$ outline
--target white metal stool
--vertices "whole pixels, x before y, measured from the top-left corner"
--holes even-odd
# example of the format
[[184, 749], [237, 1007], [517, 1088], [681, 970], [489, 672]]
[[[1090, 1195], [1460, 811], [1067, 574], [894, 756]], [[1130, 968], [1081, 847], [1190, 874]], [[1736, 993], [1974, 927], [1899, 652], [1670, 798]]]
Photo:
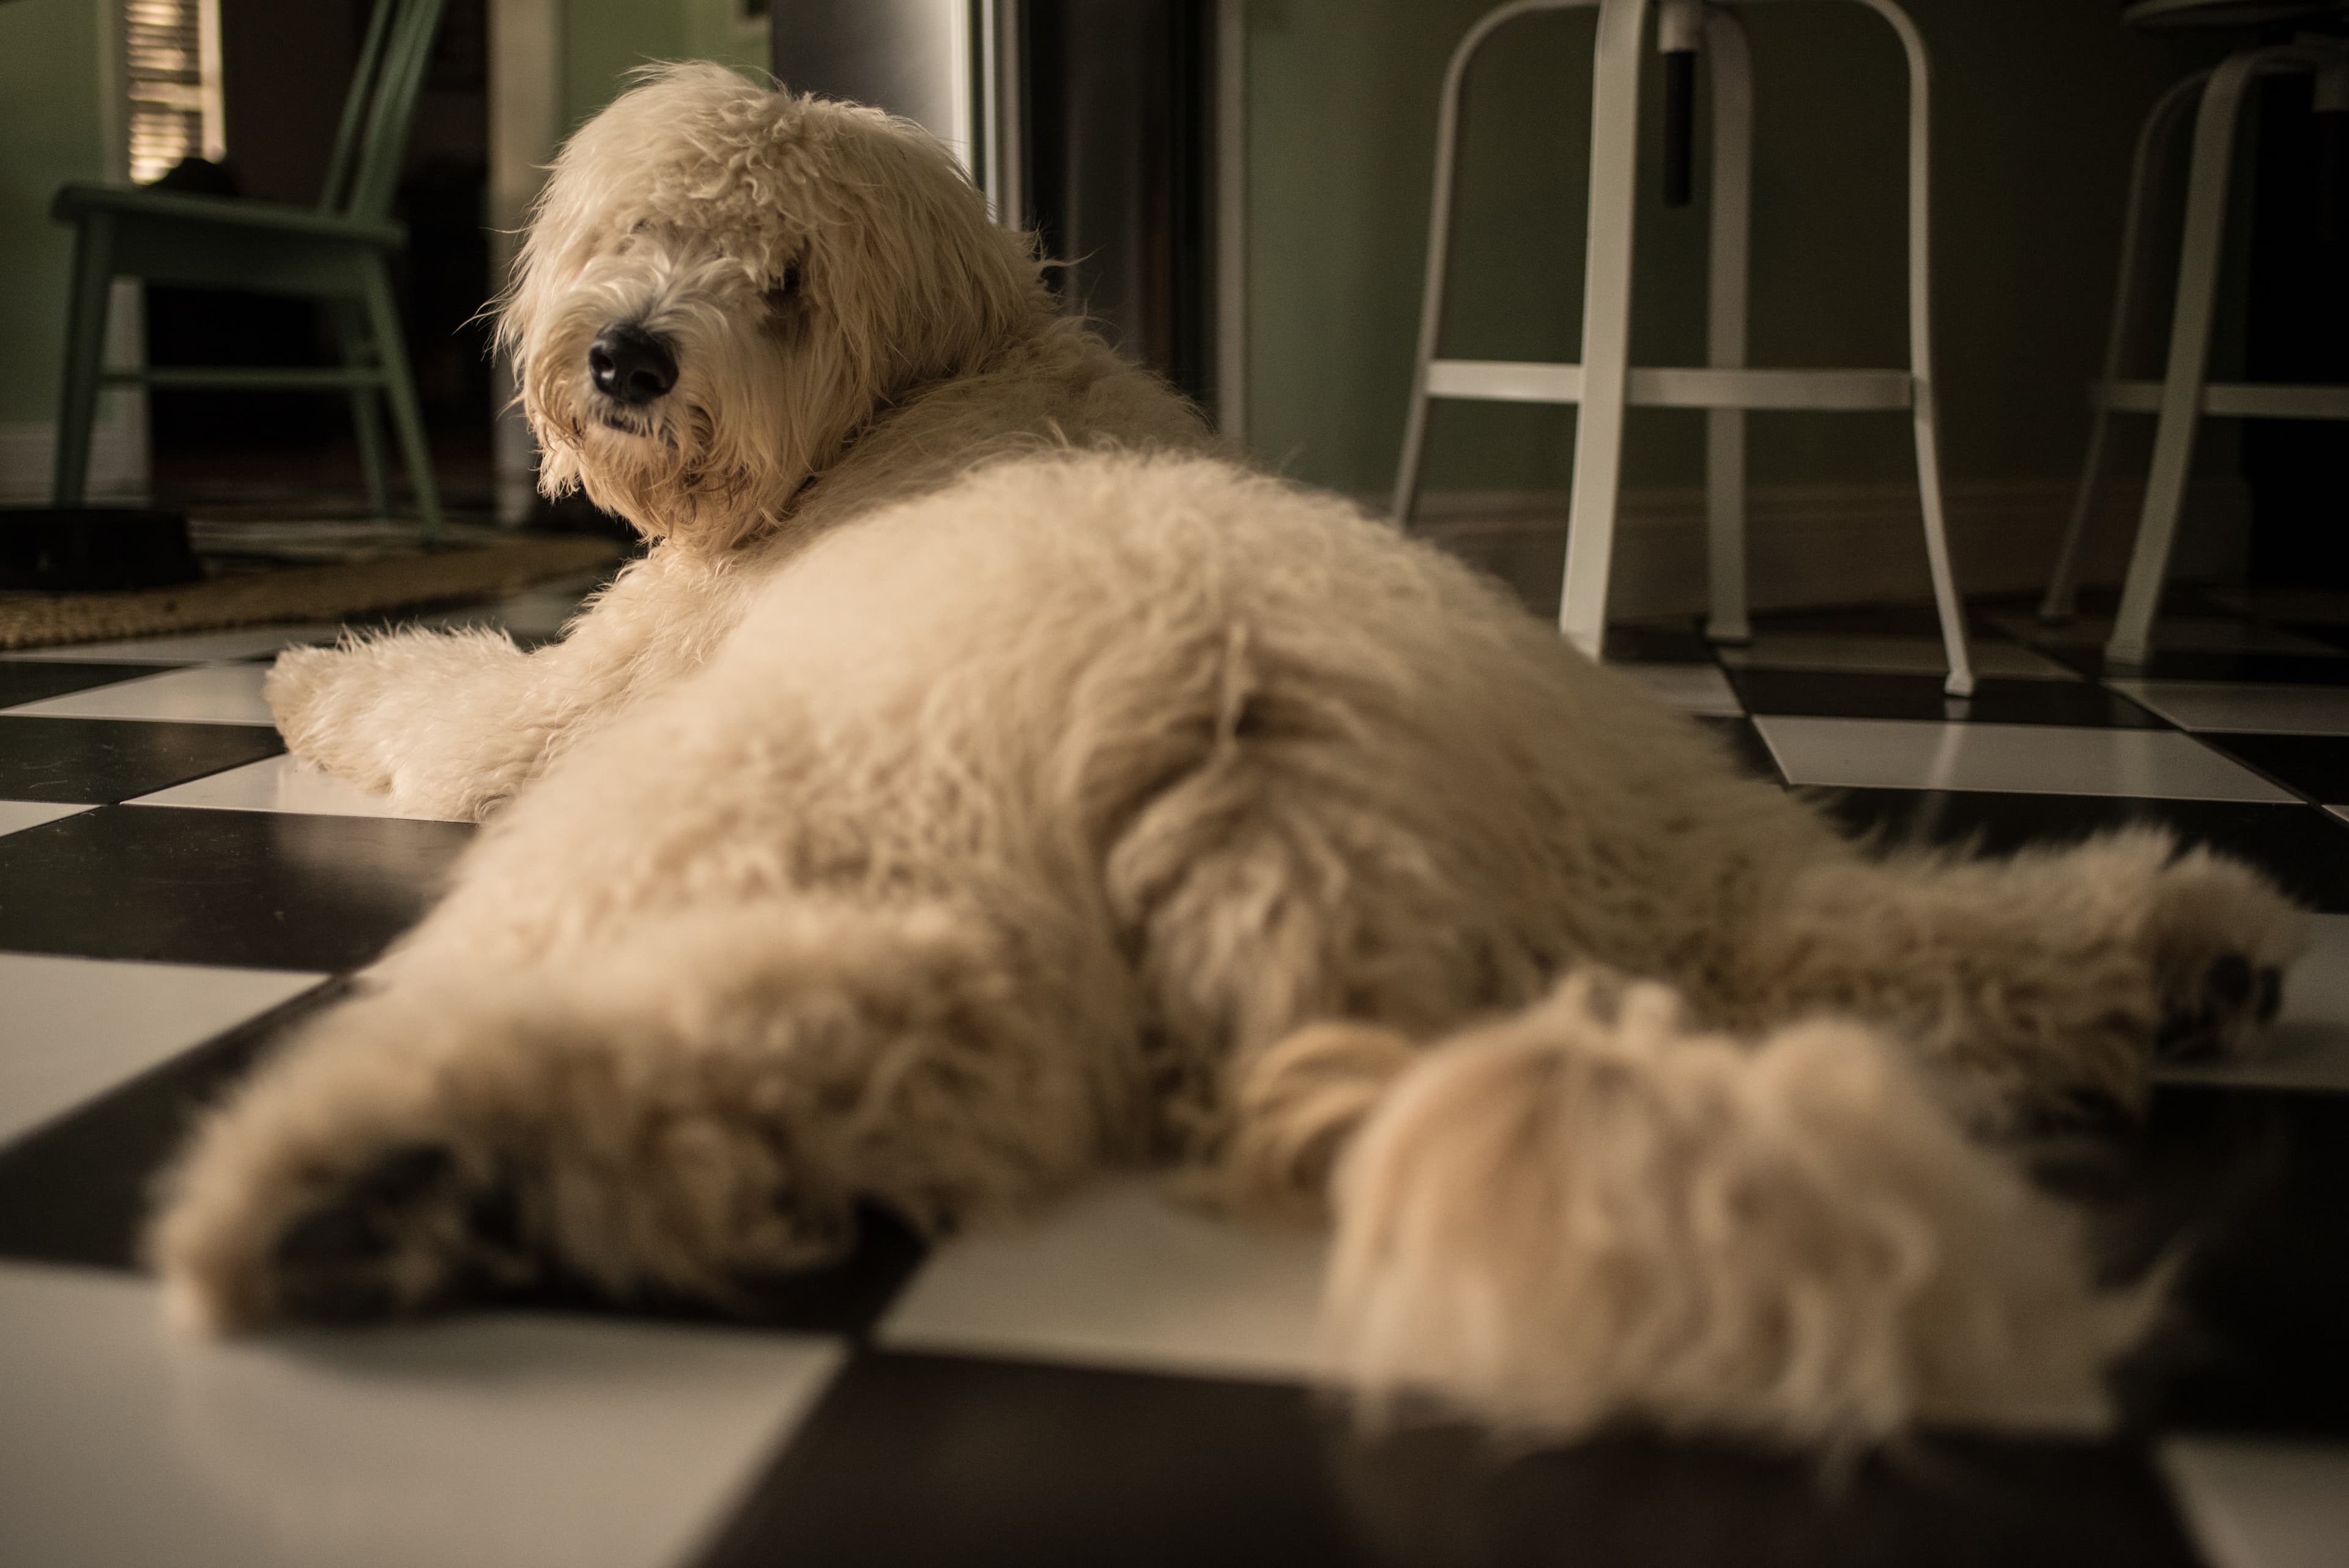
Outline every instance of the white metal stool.
[[[1948, 693], [1970, 696], [1974, 681], [1947, 544], [1938, 449], [1930, 316], [1929, 62], [1917, 27], [1893, 0], [1857, 0], [1893, 27], [1905, 49], [1910, 81], [1909, 239], [1909, 365], [1906, 371], [1759, 369], [1746, 367], [1752, 150], [1752, 81], [1745, 30], [1731, 7], [1764, 0], [1657, 0], [1659, 45], [1670, 55], [1710, 54], [1713, 114], [1708, 364], [1705, 367], [1630, 367], [1628, 358], [1633, 246], [1636, 142], [1643, 28], [1651, 0], [1514, 0], [1479, 20], [1453, 54], [1443, 85], [1423, 308], [1393, 511], [1407, 527], [1417, 500], [1430, 399], [1477, 399], [1579, 405], [1560, 623], [1562, 634], [1595, 659], [1602, 643], [1626, 406], [1707, 408], [1708, 636], [1731, 643], [1746, 639], [1744, 414], [1750, 410], [1910, 410], [1914, 430], [1927, 554], [1949, 666]], [[1535, 13], [1596, 5], [1598, 14], [1582, 361], [1576, 365], [1439, 358], [1462, 82], [1475, 53], [1505, 25]]]
[[[2067, 532], [2040, 615], [2046, 622], [2067, 621], [2074, 614], [2078, 559], [2103, 475], [2111, 415], [2121, 412], [2158, 414], [2154, 452], [2133, 552], [2106, 657], [2112, 665], [2144, 665], [2190, 470], [2199, 421], [2204, 416], [2349, 419], [2349, 386], [2210, 383], [2207, 378], [2235, 143], [2249, 88], [2262, 75], [2304, 70], [2317, 73], [2317, 108], [2349, 113], [2349, 39], [2304, 35], [2294, 42], [2240, 50], [2214, 69], [2188, 77], [2158, 99], [2144, 122], [2134, 156], [2114, 311], [2102, 377], [2089, 387], [2094, 415], [2086, 462]], [[2146, 199], [2152, 160], [2189, 105], [2197, 105], [2181, 254], [2165, 374], [2159, 381], [2122, 376], [2149, 204]], [[2137, 0], [2124, 10], [2125, 22], [2145, 26], [2270, 21], [2349, 12], [2349, 0]]]

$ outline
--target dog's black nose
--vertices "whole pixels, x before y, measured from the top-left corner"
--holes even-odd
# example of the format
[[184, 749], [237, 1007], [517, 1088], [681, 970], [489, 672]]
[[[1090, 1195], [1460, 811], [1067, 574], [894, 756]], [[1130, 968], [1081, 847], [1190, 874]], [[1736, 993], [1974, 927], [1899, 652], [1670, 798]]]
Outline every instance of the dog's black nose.
[[627, 325], [606, 329], [591, 346], [588, 357], [593, 381], [599, 391], [621, 403], [635, 406], [648, 404], [666, 395], [677, 382], [678, 367], [672, 353], [660, 339], [636, 326]]

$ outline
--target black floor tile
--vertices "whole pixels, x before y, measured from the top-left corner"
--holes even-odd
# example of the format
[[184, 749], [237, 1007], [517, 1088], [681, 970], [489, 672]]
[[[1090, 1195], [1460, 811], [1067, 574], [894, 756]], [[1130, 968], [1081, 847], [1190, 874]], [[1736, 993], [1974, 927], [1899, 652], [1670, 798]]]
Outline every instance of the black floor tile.
[[2199, 737], [2206, 743], [2230, 755], [2322, 804], [2349, 804], [2349, 737], [2209, 733]]
[[79, 814], [0, 837], [0, 948], [94, 957], [144, 959], [297, 970], [347, 971], [367, 963], [426, 912], [473, 830], [470, 824], [118, 805]]
[[273, 756], [285, 749], [274, 730], [262, 726], [34, 717], [0, 715], [0, 799], [107, 805]]
[[1603, 658], [1609, 663], [1698, 664], [1711, 665], [1714, 661], [1712, 645], [1692, 624], [1620, 624], [1608, 625], [1603, 637]]
[[2169, 727], [2156, 716], [2120, 696], [2082, 680], [1983, 678], [1971, 698], [1949, 697], [1938, 676], [1841, 671], [1744, 668], [1726, 672], [1749, 714], [1766, 715], [2070, 726], [2087, 727]]
[[2136, 820], [2168, 824], [2188, 843], [2209, 843], [2262, 868], [2290, 894], [2321, 912], [2349, 913], [2349, 828], [2313, 806], [2061, 795], [1856, 789], [1817, 792], [1833, 815], [1855, 830], [1883, 829], [1893, 842], [1971, 843], [1986, 852], [2006, 852], [2028, 843], [2075, 841]]
[[1476, 1434], [1427, 1426], [1366, 1437], [1330, 1400], [1297, 1387], [927, 1356], [864, 1354], [850, 1366], [702, 1561], [702, 1568], [800, 1562], [831, 1564], [1122, 1564], [1122, 1568], [1349, 1564], [1400, 1568], [1496, 1568], [1567, 1563], [1640, 1565], [2060, 1564], [2103, 1561], [2184, 1568], [2195, 1561], [2142, 1451], [2131, 1446], [2004, 1442], [1930, 1436], [1832, 1479], [1808, 1460], [1628, 1436], [1513, 1459]]
[[2119, 1369], [2118, 1382], [2131, 1419], [2141, 1427], [2349, 1437], [2349, 1095], [2166, 1085], [2137, 1125], [2071, 1144], [2061, 1156], [2039, 1162], [2042, 1181], [2085, 1203], [2093, 1218], [2092, 1240], [2110, 1277], [2134, 1280], [2158, 1265], [2177, 1271], [2152, 1334]]
[[1940, 640], [1942, 631], [1937, 608], [1930, 603], [1841, 606], [1755, 612], [1749, 616], [1755, 634], [1833, 634], [1872, 637], [1917, 636]]
[[2349, 653], [2349, 626], [2336, 623], [2293, 620], [2275, 623], [2279, 629], [2322, 643], [2345, 653]]
[[2161, 648], [2158, 623], [2147, 663], [2134, 666], [2107, 665], [2101, 645], [2090, 647], [2050, 645], [2042, 650], [2051, 656], [2093, 677], [2309, 686], [2349, 686], [2349, 658], [2317, 655]]
[[182, 667], [175, 665], [0, 659], [0, 708], [154, 675]]

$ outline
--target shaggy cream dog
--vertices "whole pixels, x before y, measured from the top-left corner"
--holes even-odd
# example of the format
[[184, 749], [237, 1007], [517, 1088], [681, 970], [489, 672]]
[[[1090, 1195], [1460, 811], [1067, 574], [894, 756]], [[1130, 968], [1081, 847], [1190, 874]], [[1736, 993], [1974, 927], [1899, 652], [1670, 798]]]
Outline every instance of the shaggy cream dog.
[[1352, 509], [1218, 459], [1190, 408], [1054, 310], [1028, 242], [995, 227], [945, 152], [905, 124], [684, 66], [650, 78], [580, 132], [557, 163], [502, 317], [554, 489], [578, 484], [656, 541], [556, 645], [525, 655], [502, 635], [403, 634], [281, 657], [268, 695], [295, 752], [415, 809], [491, 818], [442, 904], [341, 1006], [210, 1118], [175, 1172], [151, 1243], [177, 1307], [214, 1329], [410, 1312], [550, 1277], [729, 1303], [759, 1279], [837, 1257], [862, 1201], [935, 1233], [1016, 1213], [1111, 1165], [1170, 1164], [1236, 1212], [1335, 1223], [1327, 1340], [1347, 1382], [1548, 1436], [1626, 1418], [1800, 1442], [1868, 1441], [1925, 1415], [2078, 1409], [2143, 1310], [2092, 1288], [2067, 1217], [1973, 1137], [2092, 1094], [2134, 1101], [2156, 1048], [2246, 1049], [2301, 940], [2298, 915], [2252, 872], [2144, 830], [2000, 861], [1872, 852], [1732, 765], [1707, 733], [1578, 654], [1473, 573]]

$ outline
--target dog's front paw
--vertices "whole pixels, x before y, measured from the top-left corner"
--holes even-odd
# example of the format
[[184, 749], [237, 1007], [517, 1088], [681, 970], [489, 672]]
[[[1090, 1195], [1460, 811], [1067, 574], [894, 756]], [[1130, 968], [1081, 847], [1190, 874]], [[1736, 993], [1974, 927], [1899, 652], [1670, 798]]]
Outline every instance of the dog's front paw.
[[2238, 1058], [2256, 1054], [2281, 1007], [2286, 973], [2306, 948], [2306, 918], [2263, 874], [2240, 862], [2199, 848], [2182, 853], [2160, 873], [2146, 931], [2160, 995], [2159, 1022], [2153, 1047], [2157, 1057], [2172, 1061]]
[[367, 740], [370, 712], [378, 698], [372, 649], [366, 644], [347, 644], [333, 647], [297, 647], [280, 653], [264, 680], [264, 696], [279, 733], [295, 756], [367, 789], [382, 791], [392, 783], [389, 758]]

